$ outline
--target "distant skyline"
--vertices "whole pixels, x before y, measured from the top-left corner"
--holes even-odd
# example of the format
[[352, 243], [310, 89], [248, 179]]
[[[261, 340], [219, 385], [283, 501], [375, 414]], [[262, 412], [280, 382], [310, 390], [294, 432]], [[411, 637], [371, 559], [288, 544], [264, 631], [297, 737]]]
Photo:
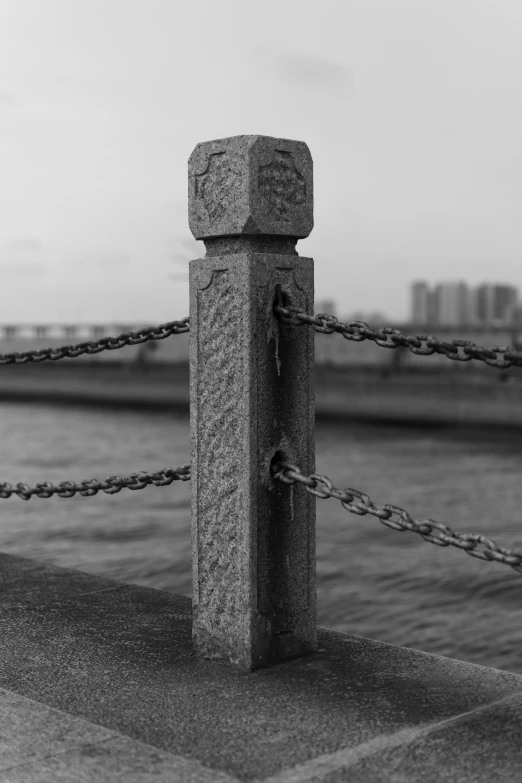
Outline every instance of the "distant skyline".
[[[509, 304], [517, 321], [522, 318], [522, 305], [520, 301], [520, 289], [508, 282], [499, 280], [483, 281], [475, 285], [470, 285], [468, 281], [460, 279], [435, 280], [431, 283], [424, 279], [414, 279], [409, 282], [408, 291], [409, 302], [408, 311], [403, 318], [394, 318], [384, 311], [360, 308], [349, 311], [343, 308], [343, 302], [334, 297], [314, 300], [314, 313], [324, 312], [334, 315], [341, 320], [363, 320], [373, 325], [378, 322], [401, 323], [428, 323], [432, 325], [463, 325], [474, 322], [489, 321]], [[511, 318], [510, 314], [501, 317]]]
[[465, 280], [438, 281], [435, 286], [431, 286], [421, 279], [411, 283], [411, 300], [410, 321], [415, 324], [458, 326], [469, 325], [517, 325], [521, 323], [522, 309], [520, 302], [520, 292], [517, 287], [497, 281], [476, 286], [470, 286]]
[[260, 7], [237, 1], [177, 3], [166, 0], [2, 0], [0, 11], [0, 269], [3, 293], [0, 321], [162, 322], [188, 315], [187, 260], [204, 255], [203, 243], [192, 240], [187, 221], [187, 159], [198, 141], [241, 134], [263, 134], [306, 141], [314, 159], [315, 227], [309, 238], [298, 243], [299, 254], [315, 258], [316, 299], [336, 298], [340, 312], [383, 312], [395, 322], [409, 317], [409, 285], [412, 280], [466, 279], [471, 286], [503, 279], [522, 289], [522, 102], [522, 5], [516, 0], [440, 0], [436, 3], [380, 0], [265, 1]]

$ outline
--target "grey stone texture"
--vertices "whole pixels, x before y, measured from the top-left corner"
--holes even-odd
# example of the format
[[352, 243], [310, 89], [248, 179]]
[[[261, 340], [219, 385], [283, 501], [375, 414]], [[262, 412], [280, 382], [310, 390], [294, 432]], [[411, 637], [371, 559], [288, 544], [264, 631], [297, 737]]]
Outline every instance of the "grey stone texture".
[[[3, 689], [34, 701], [22, 703], [12, 696], [1, 716], [0, 783], [114, 780], [120, 764], [121, 780], [134, 781], [131, 772], [142, 774], [141, 780], [201, 781], [234, 779], [267, 783], [327, 782], [374, 783], [518, 783], [522, 766], [522, 676], [319, 628], [317, 652], [281, 664], [247, 672], [224, 660], [205, 661], [193, 653], [190, 599], [3, 554], [0, 558], [0, 682]], [[46, 743], [53, 760], [40, 764]], [[45, 712], [48, 707], [69, 715], [69, 727], [65, 716]]]
[[303, 238], [309, 235], [313, 227], [313, 190], [311, 154], [305, 142], [254, 135], [242, 135], [199, 143], [189, 158], [189, 226], [196, 239], [238, 235], [280, 235]]
[[272, 313], [278, 289], [286, 302], [314, 311], [313, 260], [299, 257], [295, 248], [298, 238], [309, 235], [313, 225], [313, 193], [312, 160], [307, 146], [302, 142], [259, 136], [238, 136], [199, 144], [189, 159], [189, 223], [194, 236], [205, 241], [206, 257], [190, 262], [190, 380], [193, 601], [193, 635], [196, 651], [207, 658], [224, 658], [249, 671], [316, 650], [315, 528], [315, 499], [307, 493], [274, 480], [269, 468], [276, 455], [313, 474], [315, 449], [314, 332], [285, 325]]
[[6, 690], [0, 687], [0, 779], [5, 770], [49, 756], [62, 754], [70, 750], [105, 742], [115, 734], [109, 729], [80, 720], [71, 720], [69, 715]]
[[238, 779], [216, 770], [205, 767], [197, 761], [183, 758], [97, 725], [0, 688], [0, 781], [14, 783], [70, 783], [74, 781], [89, 783], [116, 783], [121, 780], [128, 783], [168, 783], [181, 780], [187, 783], [235, 783]]
[[302, 489], [273, 480], [269, 469], [276, 452], [293, 464], [298, 463], [307, 474], [315, 471], [314, 339], [312, 330], [301, 330], [279, 322], [272, 312], [278, 284], [291, 301], [309, 311], [313, 309], [313, 260], [294, 256], [246, 253], [226, 256], [214, 256], [190, 262], [190, 412], [192, 481], [193, 627], [196, 649], [206, 657], [223, 657], [245, 668], [256, 668], [315, 650], [316, 642], [315, 533], [315, 498]]

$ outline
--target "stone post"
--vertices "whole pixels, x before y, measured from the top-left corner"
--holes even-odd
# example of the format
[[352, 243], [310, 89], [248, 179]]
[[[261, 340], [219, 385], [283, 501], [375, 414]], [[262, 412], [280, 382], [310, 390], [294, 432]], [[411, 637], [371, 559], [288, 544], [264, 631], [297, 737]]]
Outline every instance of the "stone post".
[[272, 313], [279, 285], [285, 304], [294, 304], [311, 313], [314, 309], [313, 259], [300, 257], [295, 249], [297, 239], [307, 237], [313, 228], [313, 187], [311, 154], [303, 142], [260, 136], [237, 136], [198, 144], [189, 160], [189, 226], [195, 238], [205, 241], [206, 257], [190, 262], [190, 419], [192, 482], [193, 643], [199, 656], [226, 659], [250, 671], [316, 650], [315, 525], [315, 498], [301, 487], [274, 480], [269, 470], [273, 459], [282, 458], [296, 464], [307, 474], [315, 471], [314, 330], [284, 324]]

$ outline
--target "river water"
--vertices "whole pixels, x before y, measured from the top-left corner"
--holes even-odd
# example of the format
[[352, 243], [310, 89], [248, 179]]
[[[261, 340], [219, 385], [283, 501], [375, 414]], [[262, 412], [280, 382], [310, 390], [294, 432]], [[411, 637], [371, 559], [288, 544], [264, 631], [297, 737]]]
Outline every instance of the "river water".
[[[502, 564], [475, 559], [455, 547], [439, 547], [424, 541], [418, 534], [389, 530], [377, 518], [349, 513], [335, 499], [317, 500], [317, 549], [318, 625], [522, 674], [522, 575]], [[354, 487], [368, 493], [374, 502], [404, 506], [415, 518], [432, 517], [461, 532], [483, 532], [501, 545], [522, 547], [522, 442], [516, 433], [476, 432], [317, 422], [316, 466], [339, 487]], [[166, 487], [84, 497], [21, 500], [15, 496], [0, 501], [0, 551], [190, 596], [190, 482], [176, 482]], [[189, 462], [189, 417], [146, 412], [97, 410], [41, 405], [0, 404], [0, 480], [11, 483], [74, 480], [179, 466]]]

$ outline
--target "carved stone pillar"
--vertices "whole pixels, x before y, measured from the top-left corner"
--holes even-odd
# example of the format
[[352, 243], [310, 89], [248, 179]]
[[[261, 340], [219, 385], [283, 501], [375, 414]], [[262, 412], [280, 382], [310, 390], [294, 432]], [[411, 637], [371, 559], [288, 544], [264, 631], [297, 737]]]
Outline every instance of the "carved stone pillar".
[[192, 482], [193, 636], [196, 652], [208, 658], [223, 658], [251, 670], [316, 650], [315, 525], [315, 498], [302, 488], [273, 480], [269, 467], [276, 455], [298, 464], [306, 474], [315, 470], [314, 330], [282, 324], [272, 311], [279, 285], [285, 302], [313, 311], [313, 259], [299, 257], [294, 247], [298, 239], [308, 236], [313, 226], [312, 158], [305, 143], [262, 136], [239, 136], [198, 144], [189, 160], [189, 224], [194, 237], [205, 241], [206, 257], [190, 262], [190, 414]]

